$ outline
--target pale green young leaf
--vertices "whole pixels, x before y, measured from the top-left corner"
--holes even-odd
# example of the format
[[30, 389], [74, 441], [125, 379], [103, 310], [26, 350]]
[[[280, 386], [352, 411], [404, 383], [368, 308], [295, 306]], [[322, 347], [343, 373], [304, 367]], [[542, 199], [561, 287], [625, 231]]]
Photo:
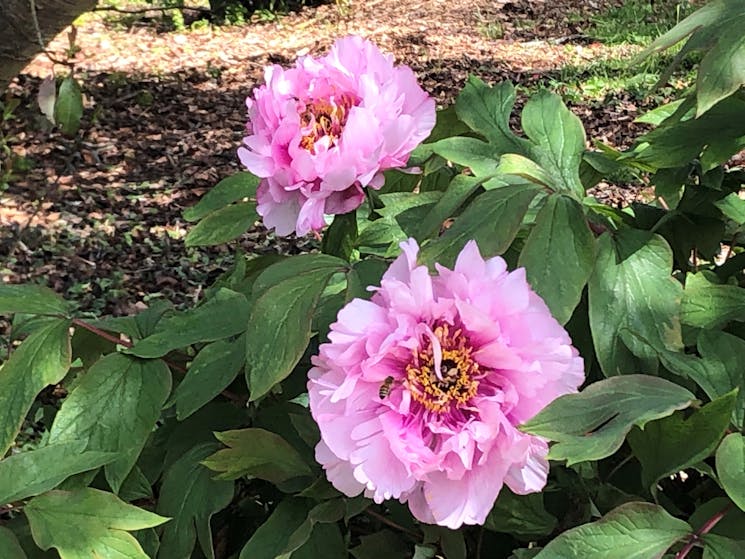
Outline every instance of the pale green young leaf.
[[54, 420], [49, 437], [50, 444], [81, 440], [87, 441], [87, 449], [120, 453], [120, 458], [104, 467], [107, 480], [116, 493], [136, 461], [147, 439], [160, 415], [160, 411], [170, 391], [171, 385], [171, 375], [165, 364], [160, 360], [146, 361], [116, 353], [105, 356], [89, 369], [62, 405]]
[[181, 348], [195, 343], [214, 341], [239, 334], [245, 330], [249, 311], [249, 304], [244, 295], [227, 289], [221, 288], [208, 300], [196, 308], [161, 319], [157, 324], [153, 334], [139, 341], [127, 352], [140, 357], [151, 358], [160, 357], [175, 349]]
[[236, 378], [245, 361], [245, 338], [241, 336], [234, 340], [219, 340], [208, 345], [201, 349], [190, 365], [184, 378], [174, 391], [169, 403], [175, 403], [177, 414], [177, 418], [181, 421], [212, 400]]
[[[636, 230], [619, 231], [614, 238], [605, 233], [599, 240], [594, 271], [588, 283], [590, 327], [598, 361], [605, 375], [610, 376], [635, 372], [652, 373], [656, 371], [656, 355], [648, 349], [650, 344], [654, 349], [682, 350], [680, 322], [678, 318], [682, 287], [671, 275], [673, 258], [671, 249], [663, 237]], [[637, 337], [646, 343], [635, 341]]]
[[347, 265], [343, 260], [325, 255], [304, 255], [305, 257], [290, 258], [269, 267], [259, 276], [253, 288], [257, 297], [251, 309], [246, 332], [246, 374], [252, 402], [264, 395], [288, 376], [303, 354], [311, 337], [312, 319], [322, 293], [332, 276], [345, 270]]
[[18, 285], [0, 284], [0, 315], [16, 313], [48, 315], [68, 315], [71, 306], [63, 300], [52, 290], [44, 286], [28, 284]]
[[255, 198], [256, 192], [260, 179], [249, 172], [238, 172], [221, 180], [200, 199], [198, 203], [184, 212], [184, 219], [190, 222], [198, 221], [206, 216], [231, 204], [249, 198]]
[[719, 480], [728, 495], [732, 500], [741, 510], [745, 511], [745, 436], [739, 433], [730, 433], [722, 442], [716, 452], [716, 468]]
[[54, 109], [54, 120], [65, 135], [72, 136], [76, 135], [80, 127], [83, 110], [83, 105], [82, 92], [79, 85], [73, 76], [67, 76], [60, 85]]
[[34, 541], [43, 551], [55, 547], [62, 559], [90, 559], [94, 557], [113, 557], [131, 559], [148, 559], [137, 540], [128, 532], [158, 526], [169, 519], [125, 503], [112, 494], [88, 488], [75, 491], [52, 491], [31, 500], [24, 509], [30, 524]]
[[0, 369], [0, 456], [4, 455], [13, 442], [36, 397], [42, 389], [63, 379], [69, 369], [71, 357], [69, 320], [54, 320], [36, 330], [18, 347]]
[[86, 450], [86, 440], [76, 440], [58, 444], [53, 444], [30, 451], [13, 454], [0, 461], [0, 505], [34, 496], [54, 488], [60, 483], [72, 475], [91, 470], [112, 462], [118, 458], [118, 453]]
[[674, 411], [687, 408], [695, 399], [694, 395], [682, 387], [664, 379], [651, 376], [633, 374], [614, 377], [588, 385], [581, 393], [561, 396], [520, 427], [522, 431], [557, 442], [549, 450], [549, 459], [566, 460], [568, 465], [591, 460], [599, 460], [613, 454], [622, 444], [626, 435], [633, 426], [643, 427], [650, 421], [671, 415]]
[[563, 325], [568, 321], [580, 300], [582, 293], [593, 268], [595, 256], [595, 239], [587, 224], [583, 211], [579, 204], [571, 198], [560, 195], [554, 195], [549, 197], [544, 206], [539, 212], [534, 226], [521, 252], [518, 265], [526, 268], [528, 282], [536, 293], [541, 296], [548, 306], [553, 316]]
[[4, 559], [27, 559], [27, 556], [21, 547], [12, 531], [5, 527], [0, 526], [0, 556]]
[[643, 430], [633, 429], [628, 436], [628, 441], [635, 455], [642, 464], [642, 482], [655, 495], [656, 483], [664, 477], [683, 470], [709, 457], [718, 444], [730, 423], [731, 413], [735, 403], [736, 391], [733, 391], [711, 402], [687, 417], [679, 413], [648, 423]]
[[186, 247], [205, 246], [211, 246], [225, 243], [237, 238], [247, 231], [258, 219], [255, 202], [240, 202], [217, 210], [204, 218], [194, 227], [190, 230], [185, 239]]
[[424, 245], [420, 254], [420, 261], [427, 264], [439, 263], [448, 266], [452, 264], [458, 254], [469, 240], [477, 241], [482, 256], [489, 257], [503, 253], [512, 243], [521, 225], [530, 203], [540, 190], [535, 184], [521, 184], [508, 186], [488, 191], [476, 197], [443, 235]]
[[597, 521], [568, 530], [553, 540], [536, 555], [535, 559], [573, 559], [588, 557], [601, 557], [605, 559], [660, 559], [670, 547], [691, 533], [692, 529], [687, 523], [670, 515], [660, 506], [648, 503], [636, 502], [623, 505], [615, 509]]
[[309, 476], [314, 473], [293, 447], [279, 435], [263, 429], [255, 428], [244, 429], [215, 433], [216, 437], [229, 448], [220, 450], [205, 460], [203, 464], [217, 473], [216, 479], [226, 479], [231, 480], [246, 476], [263, 479], [277, 484], [297, 476]]

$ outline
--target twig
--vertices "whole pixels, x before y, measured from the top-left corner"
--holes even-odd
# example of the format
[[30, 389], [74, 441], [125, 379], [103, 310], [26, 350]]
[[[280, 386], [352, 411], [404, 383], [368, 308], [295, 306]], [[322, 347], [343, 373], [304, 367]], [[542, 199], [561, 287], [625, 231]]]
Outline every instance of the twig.
[[30, 9], [31, 17], [36, 34], [37, 41], [40, 47], [42, 53], [46, 55], [52, 63], [65, 65], [71, 68], [75, 65], [69, 61], [57, 59], [51, 52], [46, 49], [46, 44], [39, 25], [35, 0], [28, 0]]
[[383, 523], [404, 533], [415, 539], [418, 542], [420, 538], [420, 535], [397, 523], [389, 519], [381, 514], [374, 511], [368, 509], [364, 512], [370, 516]]
[[145, 8], [128, 10], [130, 9], [123, 9], [112, 6], [97, 6], [91, 11], [108, 11], [126, 14], [140, 14], [155, 11], [159, 11], [164, 12], [170, 10], [188, 10], [206, 14], [211, 14], [211, 9], [200, 7], [178, 6], [170, 6], [168, 7], [164, 6], [160, 7], [156, 6]]
[[685, 559], [690, 551], [699, 543], [700, 537], [712, 530], [717, 523], [727, 514], [732, 507], [732, 503], [729, 503], [722, 509], [716, 513], [705, 522], [695, 533], [691, 535], [689, 540], [685, 546], [675, 555], [675, 559]]

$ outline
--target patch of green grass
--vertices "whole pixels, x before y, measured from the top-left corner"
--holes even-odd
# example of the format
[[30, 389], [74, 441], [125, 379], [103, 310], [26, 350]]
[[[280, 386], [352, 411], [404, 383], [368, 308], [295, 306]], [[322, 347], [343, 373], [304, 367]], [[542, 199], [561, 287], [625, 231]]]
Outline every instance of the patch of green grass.
[[610, 44], [631, 44], [646, 45], [657, 37], [671, 28], [696, 9], [690, 0], [659, 0], [652, 2], [648, 0], [627, 0], [620, 5], [611, 8], [591, 18], [591, 26], [587, 34], [592, 37], [602, 42]]

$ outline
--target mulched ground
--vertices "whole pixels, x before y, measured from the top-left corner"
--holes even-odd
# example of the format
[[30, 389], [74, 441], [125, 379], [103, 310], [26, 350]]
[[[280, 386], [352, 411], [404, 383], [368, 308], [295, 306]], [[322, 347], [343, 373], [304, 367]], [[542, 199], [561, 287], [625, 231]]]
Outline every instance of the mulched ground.
[[[369, 37], [416, 71], [424, 87], [443, 105], [451, 103], [469, 73], [492, 82], [508, 78], [523, 85], [546, 83], [563, 66], [628, 53], [621, 48], [593, 43], [584, 34], [589, 16], [611, 5], [612, 1], [558, 0], [552, 1], [436, 0], [405, 2], [398, 0], [350, 1], [305, 10], [270, 23], [168, 32], [162, 30], [162, 20], [138, 20], [128, 26], [112, 15], [87, 15], [77, 29], [76, 69], [83, 79], [86, 107], [83, 128], [76, 141], [49, 130], [34, 101], [41, 80], [54, 66], [44, 55], [37, 58], [9, 89], [21, 102], [15, 118], [1, 125], [15, 155], [24, 157], [31, 167], [0, 194], [0, 282], [43, 282], [94, 314], [131, 312], [160, 296], [181, 305], [198, 299], [201, 290], [229, 265], [238, 247], [246, 252], [298, 252], [315, 246], [315, 239], [277, 239], [259, 226], [229, 246], [210, 249], [185, 249], [182, 240], [187, 227], [180, 214], [220, 179], [240, 169], [234, 152], [241, 141], [245, 122], [244, 99], [261, 79], [265, 64], [290, 64], [299, 54], [322, 54], [337, 36], [354, 33]], [[622, 148], [640, 129], [632, 122], [642, 109], [622, 96], [597, 105], [573, 106], [592, 137]], [[637, 193], [617, 188], [602, 193], [609, 200], [622, 204]], [[68, 44], [64, 33], [49, 48], [60, 57]]]

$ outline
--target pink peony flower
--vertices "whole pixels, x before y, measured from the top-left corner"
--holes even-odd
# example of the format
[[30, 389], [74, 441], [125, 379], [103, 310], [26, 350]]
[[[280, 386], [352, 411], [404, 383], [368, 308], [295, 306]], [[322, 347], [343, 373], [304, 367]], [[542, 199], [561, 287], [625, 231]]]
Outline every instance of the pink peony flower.
[[453, 270], [437, 265], [437, 276], [416, 263], [418, 247], [414, 239], [401, 244], [404, 253], [390, 266], [371, 300], [352, 299], [339, 313], [329, 335], [330, 343], [322, 344], [309, 375], [310, 410], [322, 433], [315, 455], [334, 487], [351, 497], [363, 492], [378, 503], [393, 498], [407, 503], [416, 519], [456, 529], [463, 524], [483, 524], [504, 483], [516, 494], [539, 492], [545, 485], [548, 471], [547, 444], [543, 439], [520, 432], [517, 428], [560, 395], [575, 392], [584, 380], [584, 364], [566, 332], [526, 282], [524, 268], [509, 273], [502, 257], [483, 260], [473, 240], [461, 252]]
[[420, 87], [412, 70], [406, 66], [394, 66], [392, 56], [382, 54], [375, 45], [359, 37], [348, 37], [336, 41], [327, 55], [319, 59], [303, 56], [294, 67], [286, 70], [276, 65], [265, 68], [265, 83], [246, 101], [249, 113], [248, 134], [237, 154], [247, 169], [262, 179], [257, 193], [258, 213], [263, 216], [265, 225], [283, 236], [295, 230], [299, 236], [325, 227], [324, 214], [346, 213], [359, 207], [363, 201], [365, 187], [379, 189], [384, 183], [383, 170], [404, 167], [412, 150], [428, 136], [435, 123], [435, 103]]

